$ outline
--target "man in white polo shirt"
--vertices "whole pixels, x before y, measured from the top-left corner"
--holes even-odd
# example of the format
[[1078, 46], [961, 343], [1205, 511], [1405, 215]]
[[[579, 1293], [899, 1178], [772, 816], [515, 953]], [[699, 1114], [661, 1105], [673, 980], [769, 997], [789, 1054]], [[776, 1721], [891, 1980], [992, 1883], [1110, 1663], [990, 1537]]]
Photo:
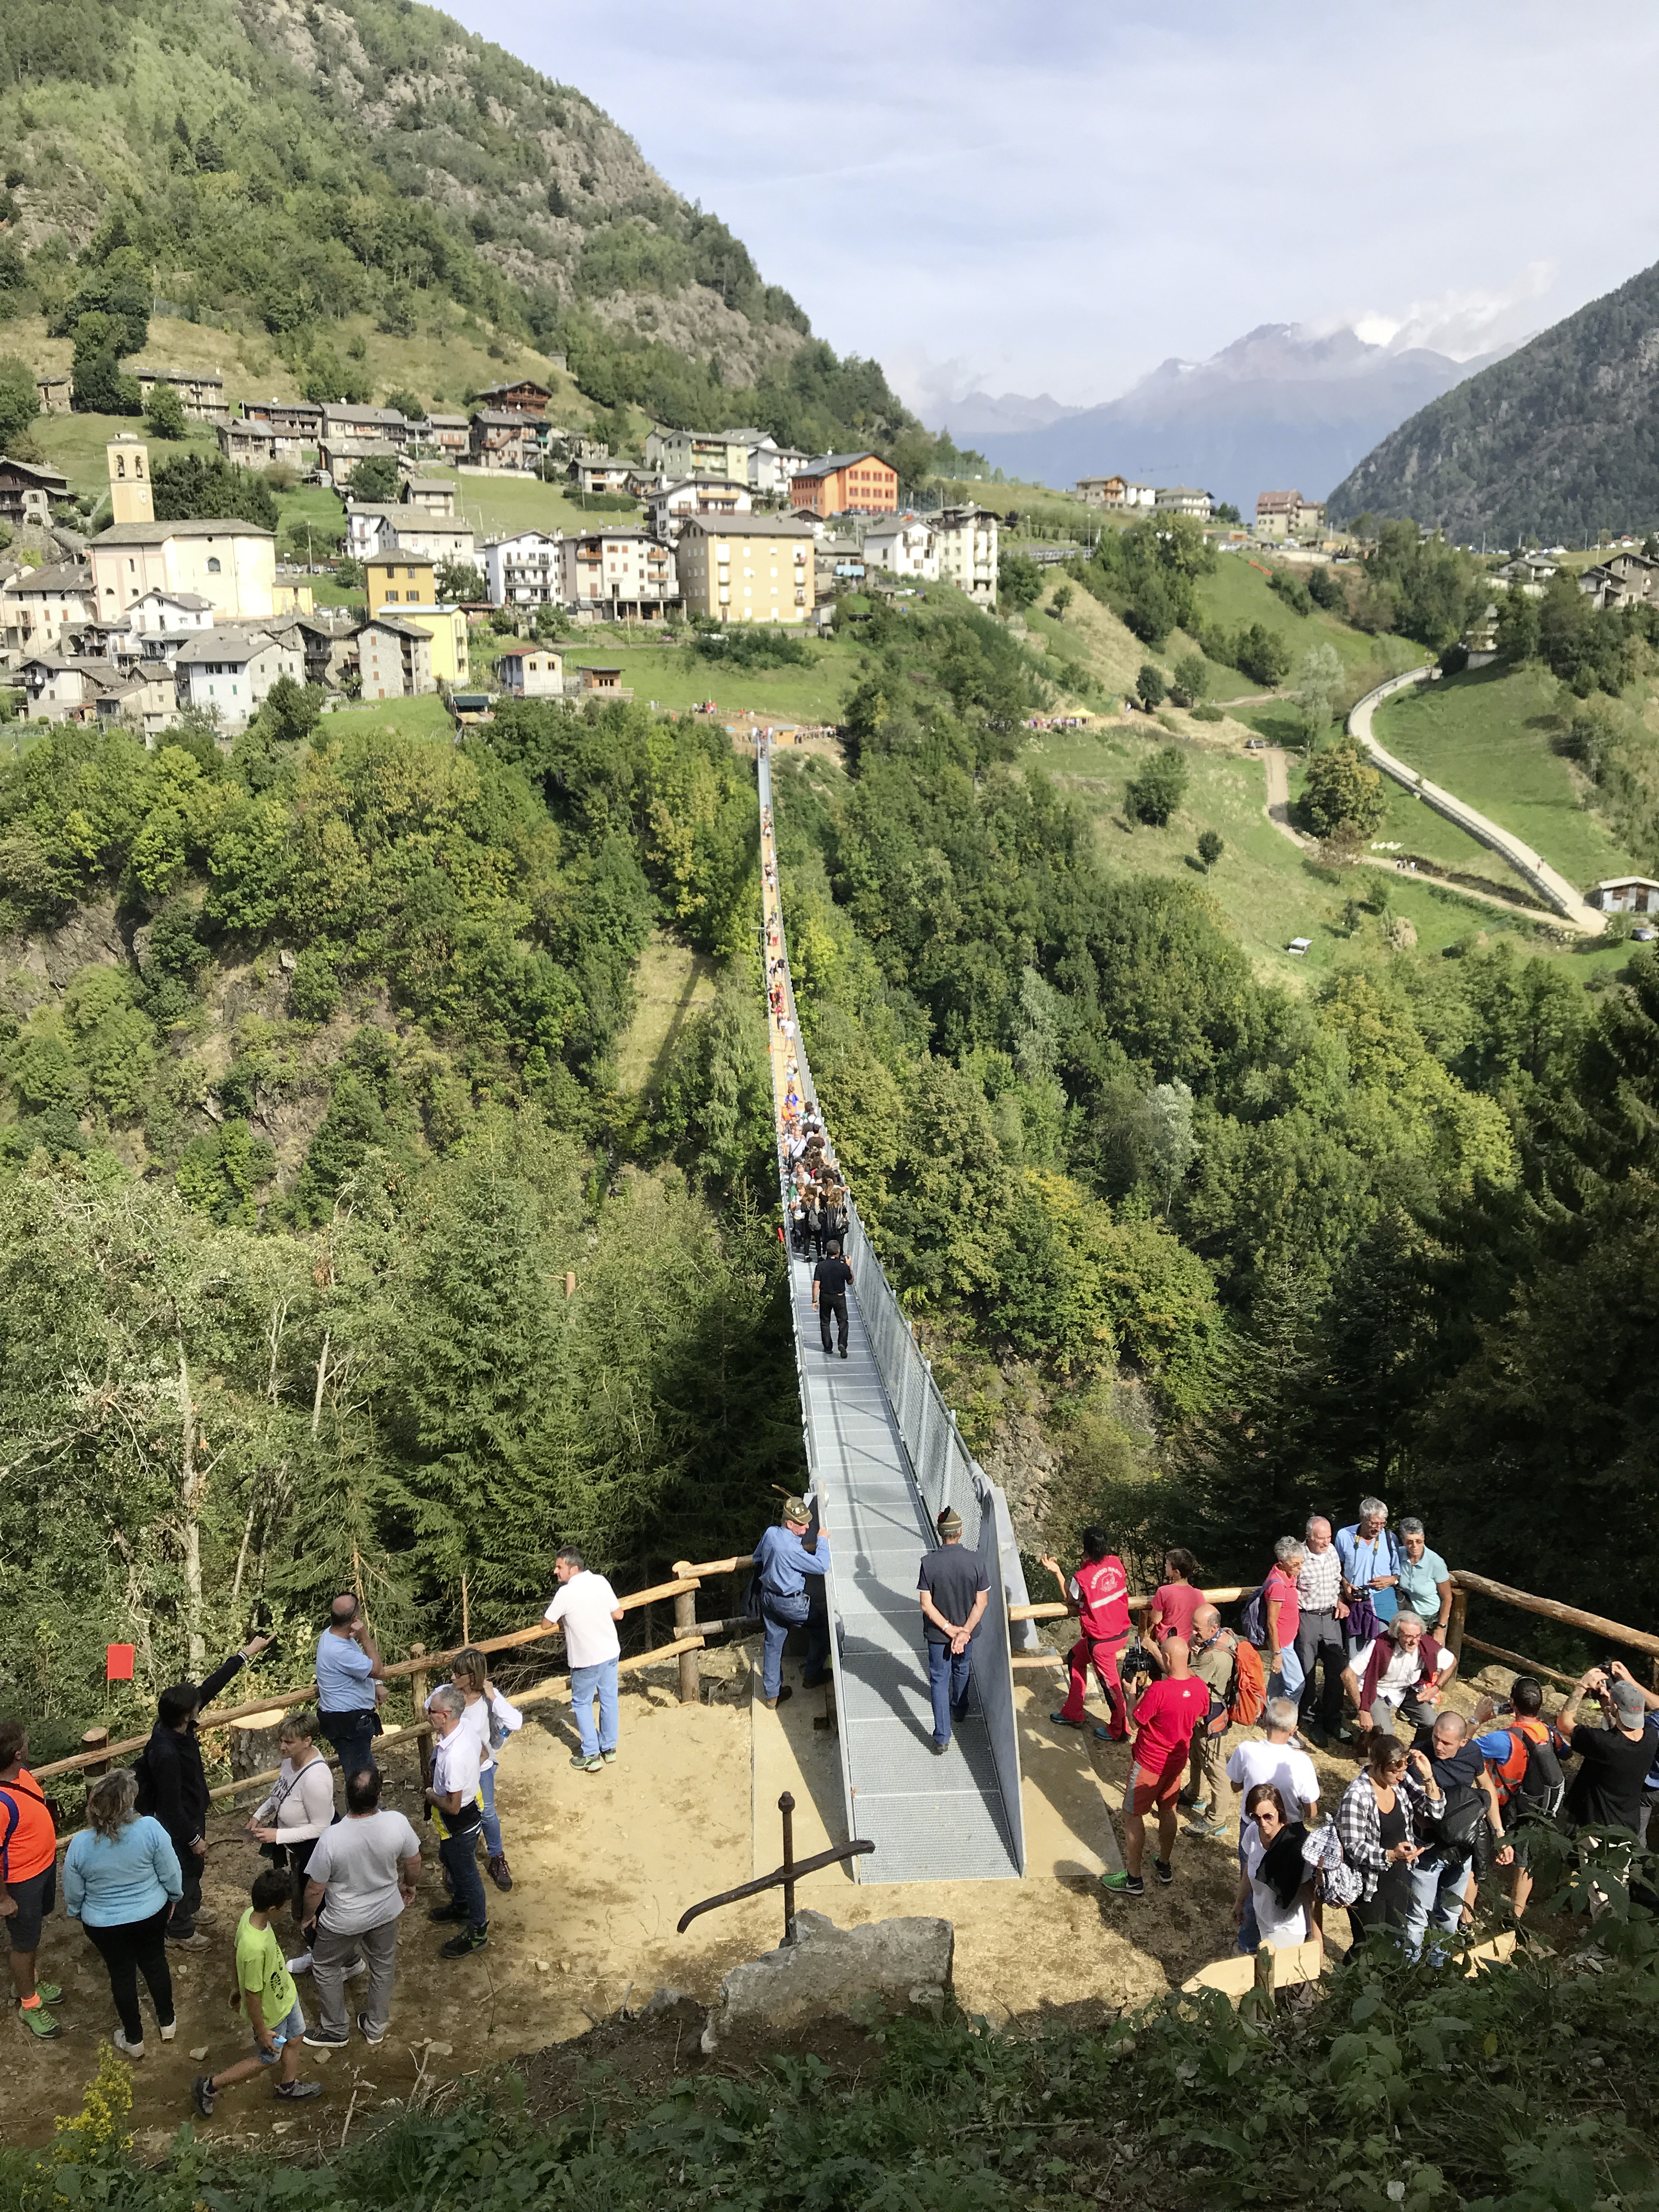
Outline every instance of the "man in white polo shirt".
[[[624, 1613], [607, 1578], [586, 1569], [579, 1550], [567, 1547], [558, 1553], [555, 1569], [561, 1586], [544, 1616], [547, 1625], [562, 1627], [571, 1672], [572, 1692], [580, 1743], [571, 1764], [591, 1773], [616, 1759], [618, 1736], [617, 1677], [620, 1645], [616, 1626]], [[595, 1732], [592, 1707], [597, 1698], [599, 1725]]]

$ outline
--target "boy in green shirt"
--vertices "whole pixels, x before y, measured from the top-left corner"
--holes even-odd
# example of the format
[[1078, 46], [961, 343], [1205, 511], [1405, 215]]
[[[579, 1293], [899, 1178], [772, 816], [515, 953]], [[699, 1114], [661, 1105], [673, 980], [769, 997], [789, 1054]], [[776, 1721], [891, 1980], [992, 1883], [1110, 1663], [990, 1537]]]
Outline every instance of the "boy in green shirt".
[[320, 2083], [298, 2081], [298, 2063], [306, 2024], [280, 1943], [270, 1924], [270, 1912], [291, 1903], [290, 1875], [274, 1868], [260, 1872], [252, 1885], [250, 1908], [242, 1915], [235, 1941], [235, 1983], [230, 1996], [231, 2009], [245, 2011], [254, 2034], [256, 2055], [192, 2082], [192, 2096], [201, 2115], [210, 2118], [218, 2092], [280, 2062], [281, 2072], [274, 2093], [283, 2100], [301, 2100], [321, 2094]]

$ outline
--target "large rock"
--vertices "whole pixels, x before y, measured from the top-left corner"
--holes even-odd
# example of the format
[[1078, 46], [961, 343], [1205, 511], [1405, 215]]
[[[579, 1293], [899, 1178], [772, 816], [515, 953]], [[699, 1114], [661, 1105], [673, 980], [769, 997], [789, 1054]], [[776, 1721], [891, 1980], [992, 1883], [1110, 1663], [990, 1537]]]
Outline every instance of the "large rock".
[[860, 2017], [868, 2013], [940, 2009], [951, 1984], [954, 1942], [953, 1924], [946, 1919], [921, 1917], [894, 1918], [839, 1930], [825, 1915], [802, 1910], [795, 1917], [796, 1940], [726, 1975], [702, 2039], [704, 2053], [714, 2052], [723, 2040], [747, 2027], [787, 2029], [827, 2016]]

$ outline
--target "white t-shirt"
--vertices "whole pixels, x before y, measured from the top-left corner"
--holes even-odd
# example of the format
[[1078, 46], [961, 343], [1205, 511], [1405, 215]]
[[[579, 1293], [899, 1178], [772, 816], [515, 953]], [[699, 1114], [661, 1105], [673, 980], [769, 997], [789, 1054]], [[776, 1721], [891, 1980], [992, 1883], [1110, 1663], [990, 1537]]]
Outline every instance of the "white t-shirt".
[[[522, 1714], [496, 1691], [492, 1697], [482, 1693], [475, 1699], [469, 1701], [458, 1723], [458, 1729], [470, 1732], [477, 1742], [481, 1772], [495, 1768], [498, 1760], [489, 1741], [492, 1707], [496, 1718], [510, 1735], [522, 1726]], [[435, 1691], [427, 1699], [426, 1710], [429, 1712]]]
[[382, 1807], [367, 1816], [348, 1816], [326, 1830], [314, 1849], [307, 1871], [310, 1879], [327, 1885], [322, 1918], [330, 1929], [343, 1934], [360, 1933], [400, 1916], [404, 1904], [398, 1886], [401, 1863], [419, 1857], [421, 1843], [404, 1814]]
[[444, 1738], [434, 1739], [431, 1788], [442, 1796], [459, 1791], [461, 1798], [460, 1812], [452, 1817], [465, 1824], [468, 1809], [479, 1792], [481, 1767], [477, 1730], [459, 1723]]
[[1300, 1818], [1300, 1808], [1317, 1801], [1320, 1784], [1310, 1756], [1293, 1744], [1276, 1744], [1262, 1739], [1242, 1743], [1230, 1756], [1225, 1770], [1229, 1779], [1245, 1796], [1256, 1784], [1267, 1784], [1278, 1786], [1288, 1819]]
[[1255, 1820], [1247, 1821], [1242, 1836], [1245, 1869], [1250, 1881], [1256, 1921], [1262, 1942], [1273, 1948], [1293, 1946], [1309, 1939], [1310, 1934], [1306, 1907], [1298, 1902], [1287, 1911], [1280, 1906], [1273, 1887], [1257, 1878], [1265, 1850]]
[[[1419, 1680], [1421, 1672], [1421, 1648], [1409, 1650], [1398, 1649], [1382, 1671], [1375, 1694], [1378, 1700], [1395, 1709]], [[1363, 1683], [1376, 1647], [1375, 1640], [1358, 1647], [1350, 1662], [1357, 1680]], [[1437, 1672], [1446, 1672], [1454, 1664], [1454, 1655], [1443, 1645], [1438, 1648]]]
[[561, 1586], [544, 1616], [547, 1625], [563, 1623], [568, 1656], [572, 1669], [598, 1665], [619, 1657], [620, 1645], [617, 1625], [610, 1616], [619, 1602], [607, 1578], [585, 1569]]

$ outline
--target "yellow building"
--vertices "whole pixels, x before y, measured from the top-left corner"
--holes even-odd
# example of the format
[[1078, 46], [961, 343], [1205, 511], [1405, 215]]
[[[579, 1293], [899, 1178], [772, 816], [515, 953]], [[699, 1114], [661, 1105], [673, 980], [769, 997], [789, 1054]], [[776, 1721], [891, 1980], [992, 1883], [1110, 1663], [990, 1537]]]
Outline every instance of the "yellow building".
[[815, 599], [815, 542], [811, 525], [790, 516], [750, 513], [727, 515], [696, 514], [684, 517], [677, 550], [679, 584], [687, 615], [705, 615], [722, 622], [761, 622], [797, 625], [811, 620]]
[[435, 564], [431, 556], [399, 546], [369, 556], [363, 564], [371, 618], [387, 612], [424, 630], [431, 641], [431, 675], [439, 684], [465, 684], [471, 679], [466, 618], [459, 607], [436, 601], [434, 580]]
[[155, 519], [147, 447], [131, 433], [119, 433], [106, 444], [106, 465], [112, 506], [112, 521], [116, 525], [150, 523]]

